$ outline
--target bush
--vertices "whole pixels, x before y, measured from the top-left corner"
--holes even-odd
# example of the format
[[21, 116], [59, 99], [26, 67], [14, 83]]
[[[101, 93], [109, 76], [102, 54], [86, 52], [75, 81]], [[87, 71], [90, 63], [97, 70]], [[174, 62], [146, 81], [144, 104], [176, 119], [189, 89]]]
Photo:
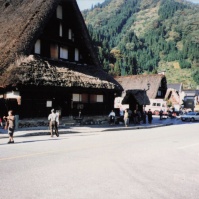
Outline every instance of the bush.
[[179, 62], [181, 69], [187, 68], [191, 68], [191, 63], [187, 61], [183, 60], [180, 60]]
[[198, 85], [199, 83], [199, 69], [196, 69], [193, 73], [192, 75], [194, 80]]

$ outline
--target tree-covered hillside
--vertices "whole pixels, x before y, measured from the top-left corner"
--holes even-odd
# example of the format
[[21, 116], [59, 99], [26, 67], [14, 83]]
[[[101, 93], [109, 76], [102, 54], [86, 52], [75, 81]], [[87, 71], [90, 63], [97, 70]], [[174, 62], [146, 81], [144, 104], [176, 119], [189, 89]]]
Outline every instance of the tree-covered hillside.
[[[189, 3], [182, 0], [106, 0], [105, 2], [94, 7], [90, 10], [85, 10], [83, 14], [91, 36], [98, 52], [99, 58], [105, 70], [106, 70], [113, 75], [126, 75], [148, 73], [156, 73], [157, 71], [164, 70], [168, 73], [168, 82], [173, 83], [180, 82], [184, 83], [185, 87], [196, 87], [199, 83], [199, 5]], [[186, 78], [184, 74], [185, 70], [190, 78]]]

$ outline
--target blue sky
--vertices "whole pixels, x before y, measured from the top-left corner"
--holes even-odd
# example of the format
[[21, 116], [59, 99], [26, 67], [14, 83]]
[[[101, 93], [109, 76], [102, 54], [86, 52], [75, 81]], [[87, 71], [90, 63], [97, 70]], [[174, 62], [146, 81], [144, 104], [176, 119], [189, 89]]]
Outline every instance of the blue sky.
[[89, 9], [90, 9], [92, 5], [96, 5], [95, 4], [104, 2], [104, 0], [77, 0], [77, 2], [79, 6], [80, 10]]
[[[79, 6], [80, 10], [89, 9], [90, 9], [92, 5], [96, 5], [95, 4], [104, 2], [106, 0], [77, 0], [77, 2]], [[188, 0], [194, 3], [199, 3], [199, 0]]]

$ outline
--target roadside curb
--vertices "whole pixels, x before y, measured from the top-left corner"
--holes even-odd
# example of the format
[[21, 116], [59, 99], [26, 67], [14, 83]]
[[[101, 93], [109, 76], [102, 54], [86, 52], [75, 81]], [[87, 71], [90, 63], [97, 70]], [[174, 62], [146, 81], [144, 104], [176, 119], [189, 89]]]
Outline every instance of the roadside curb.
[[[115, 127], [103, 129], [92, 128], [88, 130], [83, 129], [85, 130], [79, 129], [80, 130], [66, 129], [60, 129], [59, 135], [60, 134], [69, 134], [86, 133], [104, 132], [112, 131], [116, 131], [131, 130], [146, 129], [157, 128], [167, 126], [173, 125], [173, 123], [169, 123], [167, 124], [160, 124], [144, 126], [133, 126], [127, 127], [113, 128]], [[17, 131], [14, 136], [15, 137], [23, 137], [40, 136], [46, 135], [50, 136], [50, 134], [49, 130], [46, 130], [42, 131], [42, 130], [39, 132], [26, 133], [22, 133], [18, 135], [17, 136]], [[8, 138], [8, 135], [4, 133], [2, 136], [0, 133], [0, 139], [3, 139]], [[27, 130], [28, 132], [28, 129]]]
[[173, 123], [169, 123], [167, 124], [162, 124], [147, 126], [139, 126], [129, 127], [125, 127], [114, 129], [108, 129], [102, 130], [102, 132], [111, 131], [116, 131], [127, 130], [131, 130], [144, 129], [157, 128], [167, 126], [173, 125]]

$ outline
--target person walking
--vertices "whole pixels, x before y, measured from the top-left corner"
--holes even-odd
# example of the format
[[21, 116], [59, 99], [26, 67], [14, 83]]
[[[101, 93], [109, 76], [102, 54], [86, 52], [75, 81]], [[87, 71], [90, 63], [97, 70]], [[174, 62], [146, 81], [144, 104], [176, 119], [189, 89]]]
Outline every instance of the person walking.
[[125, 109], [124, 118], [125, 127], [128, 127], [129, 121], [129, 117], [127, 109]]
[[59, 136], [58, 128], [59, 122], [59, 118], [58, 114], [55, 113], [54, 109], [52, 109], [51, 112], [51, 114], [49, 114], [48, 119], [50, 121], [49, 125], [50, 129], [51, 137], [53, 137], [53, 132], [55, 129], [55, 134], [58, 138]]
[[150, 108], [147, 114], [148, 114], [148, 123], [151, 124], [152, 122], [152, 118], [153, 120], [152, 115], [151, 109]]
[[13, 111], [11, 110], [8, 111], [8, 116], [4, 116], [3, 118], [5, 121], [7, 130], [8, 130], [9, 139], [8, 144], [14, 143], [13, 134], [14, 136], [15, 121], [15, 116], [13, 115]]

